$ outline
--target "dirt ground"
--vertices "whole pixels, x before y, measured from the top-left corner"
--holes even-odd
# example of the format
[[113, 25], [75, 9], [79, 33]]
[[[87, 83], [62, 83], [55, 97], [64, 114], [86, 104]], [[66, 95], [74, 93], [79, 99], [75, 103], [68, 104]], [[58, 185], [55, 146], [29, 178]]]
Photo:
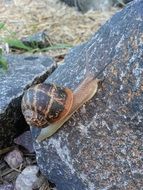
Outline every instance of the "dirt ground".
[[[41, 1], [37, 0], [0, 0], [0, 23], [5, 23], [5, 28], [0, 29], [0, 39], [8, 37], [11, 35], [15, 38], [19, 39], [22, 37], [27, 36], [40, 31], [47, 30], [51, 44], [69, 44], [74, 46], [83, 42], [87, 41], [113, 14], [120, 9], [114, 8], [107, 12], [103, 12], [95, 11], [97, 12], [90, 11], [85, 14], [78, 12], [75, 8], [71, 8], [61, 3], [56, 0], [45, 0]], [[16, 177], [19, 173], [16, 171], [12, 171], [2, 159], [0, 161], [0, 168], [1, 172], [0, 178], [0, 182], [7, 182], [11, 181], [14, 182]], [[58, 49], [53, 51], [48, 51], [47, 54], [53, 57], [59, 56], [67, 53], [68, 49]], [[32, 164], [36, 162], [35, 157], [32, 155], [26, 153], [26, 159], [30, 159]], [[24, 167], [26, 167], [27, 162], [25, 162]], [[47, 186], [45, 189], [49, 189]]]

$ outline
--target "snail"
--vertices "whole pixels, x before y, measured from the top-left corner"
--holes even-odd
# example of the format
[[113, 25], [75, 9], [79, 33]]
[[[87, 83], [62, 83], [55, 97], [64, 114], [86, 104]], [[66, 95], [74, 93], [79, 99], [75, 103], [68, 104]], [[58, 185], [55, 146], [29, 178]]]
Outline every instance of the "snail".
[[97, 91], [99, 79], [94, 78], [91, 74], [89, 76], [85, 78], [81, 84], [79, 85], [75, 91], [73, 91], [67, 88], [57, 86], [54, 84], [43, 84], [45, 83], [35, 85], [35, 86], [29, 88], [25, 93], [22, 99], [22, 103], [21, 105], [23, 114], [27, 123], [31, 126], [41, 128], [41, 131], [38, 137], [37, 136], [37, 141], [41, 142], [43, 140], [53, 135], [71, 116], [74, 112], [86, 102], [92, 98]]
[[32, 127], [37, 127], [41, 129], [40, 133], [37, 138], [37, 141], [40, 142], [47, 138], [51, 136], [70, 118], [75, 111], [94, 96], [97, 91], [98, 87], [99, 79], [89, 72], [88, 71], [86, 67], [86, 73], [85, 78], [74, 91], [68, 88], [64, 87], [58, 86], [55, 84], [50, 84], [44, 83], [38, 84], [29, 88], [30, 89], [26, 90], [23, 96], [21, 105], [22, 111], [23, 114], [27, 123]]

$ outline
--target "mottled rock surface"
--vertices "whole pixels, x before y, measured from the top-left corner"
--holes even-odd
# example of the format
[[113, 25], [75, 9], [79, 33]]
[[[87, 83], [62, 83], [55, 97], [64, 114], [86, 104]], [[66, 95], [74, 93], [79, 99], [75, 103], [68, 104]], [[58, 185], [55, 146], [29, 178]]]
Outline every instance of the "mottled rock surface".
[[4, 185], [0, 185], [0, 190], [13, 190], [14, 189], [14, 185], [12, 184], [6, 184]]
[[15, 184], [15, 188], [13, 189], [18, 190], [27, 190], [38, 189], [38, 183], [39, 181], [38, 176], [39, 168], [35, 165], [31, 165], [29, 166], [28, 166], [21, 172], [17, 178]]
[[20, 145], [24, 147], [26, 149], [31, 153], [34, 153], [34, 151], [32, 137], [30, 130], [29, 130], [27, 131], [26, 131], [16, 138], [14, 140], [15, 144]]
[[55, 68], [56, 66], [55, 62], [50, 58], [46, 56], [40, 56], [36, 55], [32, 56], [28, 55], [8, 55], [6, 58], [8, 62], [8, 70], [4, 72], [3, 73], [1, 69], [0, 76], [0, 149], [8, 146], [11, 145], [15, 136], [16, 135], [24, 131], [25, 129], [23, 125], [24, 121], [23, 116], [21, 112], [21, 96], [23, 93], [24, 89], [28, 88], [31, 85], [35, 83], [43, 82]]
[[[83, 79], [85, 74], [86, 56], [86, 51], [88, 56], [88, 69], [95, 74], [98, 78], [104, 76], [105, 80], [103, 82], [94, 98], [90, 101], [77, 112], [73, 116], [54, 136], [40, 143], [34, 143], [38, 163], [41, 170], [47, 177], [52, 182], [56, 184], [58, 190], [118, 190], [141, 190], [143, 187], [143, 122], [143, 1], [139, 0], [133, 2], [124, 9], [113, 16], [93, 37], [88, 43], [73, 49], [65, 60], [65, 65], [59, 67], [45, 82], [53, 81], [59, 84], [67, 86], [74, 90]], [[33, 136], [38, 135], [38, 130], [32, 129]]]

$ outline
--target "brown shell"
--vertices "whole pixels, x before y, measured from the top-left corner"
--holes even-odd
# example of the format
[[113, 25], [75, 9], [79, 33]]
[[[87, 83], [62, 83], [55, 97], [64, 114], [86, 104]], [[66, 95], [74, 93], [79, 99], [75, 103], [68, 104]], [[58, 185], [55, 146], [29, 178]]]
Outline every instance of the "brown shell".
[[42, 127], [46, 127], [49, 123], [52, 123], [57, 121], [66, 116], [69, 112], [72, 106], [73, 102], [73, 94], [71, 90], [67, 88], [59, 87], [53, 84], [38, 84], [28, 89], [25, 93], [22, 99], [22, 102], [21, 106], [22, 108], [22, 112], [27, 122], [30, 126]]

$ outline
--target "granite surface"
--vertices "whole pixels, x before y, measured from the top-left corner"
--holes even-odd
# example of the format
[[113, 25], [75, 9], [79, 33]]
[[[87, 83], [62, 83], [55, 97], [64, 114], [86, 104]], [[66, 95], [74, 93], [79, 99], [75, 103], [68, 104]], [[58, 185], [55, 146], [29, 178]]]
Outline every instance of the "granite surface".
[[23, 132], [26, 128], [27, 126], [23, 124], [25, 124], [23, 116], [21, 112], [21, 97], [25, 89], [32, 85], [37, 83], [42, 82], [47, 78], [56, 67], [56, 65], [53, 59], [49, 58], [48, 56], [32, 55], [7, 55], [5, 58], [7, 59], [8, 65], [8, 69], [9, 70], [5, 71], [0, 70], [0, 149], [9, 146], [13, 143], [13, 138], [18, 134]]
[[[121, 11], [117, 13], [106, 23], [99, 30], [87, 43], [72, 49], [65, 60], [65, 64], [55, 70], [45, 82], [54, 82], [60, 85], [70, 87], [73, 91], [85, 77], [86, 70], [93, 73], [98, 79], [104, 76], [104, 80], [98, 90], [97, 94], [74, 114], [70, 120], [55, 134], [49, 139], [47, 139], [40, 143], [34, 143], [38, 164], [41, 170], [51, 182], [55, 183], [58, 190], [139, 190], [143, 189], [143, 111], [143, 22], [143, 0], [136, 0]], [[33, 127], [32, 132], [34, 139], [38, 135], [39, 131]]]

